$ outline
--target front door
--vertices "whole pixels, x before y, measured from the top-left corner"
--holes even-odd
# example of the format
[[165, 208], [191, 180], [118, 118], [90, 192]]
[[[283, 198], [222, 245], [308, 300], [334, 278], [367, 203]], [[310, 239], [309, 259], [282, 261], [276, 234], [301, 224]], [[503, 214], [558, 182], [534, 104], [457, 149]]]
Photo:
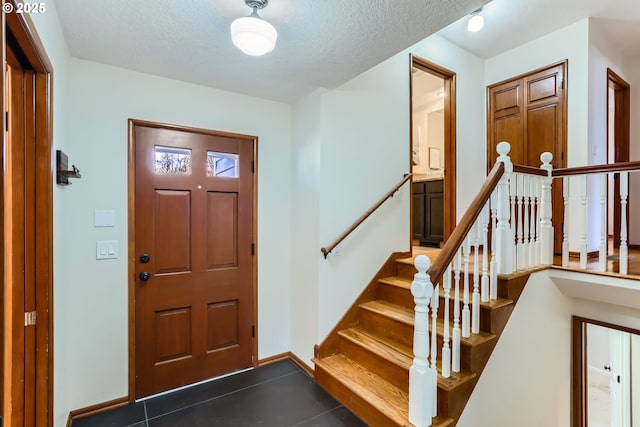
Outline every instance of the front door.
[[129, 255], [135, 259], [135, 397], [139, 398], [252, 366], [254, 362], [255, 317], [254, 304], [254, 156], [255, 142], [254, 138], [131, 121], [132, 141], [135, 158], [135, 252]]

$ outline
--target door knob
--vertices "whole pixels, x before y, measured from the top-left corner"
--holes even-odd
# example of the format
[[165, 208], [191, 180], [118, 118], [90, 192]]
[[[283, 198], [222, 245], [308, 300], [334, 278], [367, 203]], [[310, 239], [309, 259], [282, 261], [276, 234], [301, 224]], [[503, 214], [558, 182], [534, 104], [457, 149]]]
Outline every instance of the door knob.
[[148, 281], [150, 278], [150, 273], [145, 271], [146, 272], [141, 272], [139, 276], [141, 281]]
[[145, 264], [149, 262], [150, 260], [150, 256], [147, 254], [142, 254], [139, 259], [141, 263]]

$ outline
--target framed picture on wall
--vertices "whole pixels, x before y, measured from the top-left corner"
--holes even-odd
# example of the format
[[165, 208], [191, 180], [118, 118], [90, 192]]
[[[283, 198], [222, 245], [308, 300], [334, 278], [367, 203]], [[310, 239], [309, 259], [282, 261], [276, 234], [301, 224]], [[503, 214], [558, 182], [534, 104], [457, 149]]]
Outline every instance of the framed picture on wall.
[[440, 149], [438, 148], [430, 147], [429, 150], [429, 168], [432, 169], [440, 169], [441, 167], [440, 156]]

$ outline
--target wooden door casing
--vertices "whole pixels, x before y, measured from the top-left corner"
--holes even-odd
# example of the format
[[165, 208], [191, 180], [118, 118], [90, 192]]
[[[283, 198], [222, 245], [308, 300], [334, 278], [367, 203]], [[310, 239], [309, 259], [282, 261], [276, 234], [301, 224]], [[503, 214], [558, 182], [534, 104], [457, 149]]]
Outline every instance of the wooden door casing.
[[[444, 205], [443, 226], [444, 241], [449, 237], [456, 225], [457, 158], [456, 126], [457, 120], [456, 114], [457, 92], [456, 73], [416, 55], [410, 53], [409, 83], [410, 87], [410, 93], [413, 94], [414, 89], [412, 69], [415, 68], [443, 79], [444, 89], [444, 176], [443, 183], [444, 187], [443, 196]], [[410, 130], [413, 129], [413, 96], [410, 96], [409, 115], [410, 120], [409, 124]], [[413, 144], [413, 131], [410, 131], [409, 158], [409, 170], [412, 170], [411, 156]], [[413, 224], [413, 216], [416, 211], [413, 206], [414, 199], [412, 196], [410, 212], [412, 216], [409, 224]], [[412, 238], [408, 247], [413, 248]], [[414, 187], [410, 186], [412, 193]], [[413, 237], [412, 231], [409, 237]]]
[[[610, 119], [613, 121], [614, 141], [607, 140], [607, 146], [614, 145], [614, 159], [608, 158], [606, 163], [611, 163], [626, 162], [630, 160], [630, 85], [610, 68], [607, 68], [607, 107], [611, 101], [614, 105], [614, 117]], [[620, 248], [621, 209], [620, 198], [620, 174], [614, 174], [613, 209], [613, 248]], [[614, 98], [612, 101], [609, 95], [609, 88], [614, 89]], [[609, 113], [609, 108], [607, 108], [607, 121], [608, 127], [610, 122]], [[627, 204], [627, 218], [629, 218], [629, 204]], [[609, 136], [609, 132], [607, 132], [607, 139]]]
[[[255, 248], [254, 172], [255, 138], [131, 121], [132, 151], [135, 157], [134, 248], [131, 255], [135, 282], [135, 397], [139, 398], [241, 369], [253, 366], [255, 362]], [[157, 146], [191, 152], [191, 173], [183, 175], [155, 173], [153, 153]], [[238, 156], [238, 178], [210, 177], [206, 175], [207, 152], [229, 153]], [[139, 278], [144, 270], [151, 274], [146, 283]], [[141, 263], [139, 256], [149, 254], [149, 263]]]
[[[3, 175], [2, 247], [4, 296], [3, 305], [3, 374], [2, 413], [4, 425], [21, 426], [51, 426], [53, 402], [53, 368], [52, 287], [53, 260], [52, 255], [53, 233], [53, 176], [51, 164], [52, 141], [53, 83], [52, 67], [29, 14], [3, 14], [3, 56], [6, 61], [2, 68], [2, 97], [7, 113], [2, 115], [2, 127], [6, 129], [3, 139]], [[35, 324], [25, 325], [25, 312], [35, 312]]]
[[[487, 127], [487, 172], [493, 167], [497, 158], [496, 145], [505, 140], [511, 144], [510, 156], [513, 163], [536, 167], [541, 166], [540, 155], [547, 150], [553, 154], [552, 164], [554, 168], [566, 167], [567, 103], [566, 78], [567, 60], [487, 87], [488, 122]], [[553, 180], [553, 210], [552, 214], [554, 230], [554, 252], [561, 253], [563, 222], [562, 180]]]

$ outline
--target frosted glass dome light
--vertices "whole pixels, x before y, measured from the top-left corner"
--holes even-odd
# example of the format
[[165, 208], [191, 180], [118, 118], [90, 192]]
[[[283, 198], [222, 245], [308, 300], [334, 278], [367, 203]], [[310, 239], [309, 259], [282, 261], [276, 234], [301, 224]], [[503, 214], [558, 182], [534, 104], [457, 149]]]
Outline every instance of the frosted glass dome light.
[[467, 24], [467, 30], [471, 32], [476, 32], [482, 29], [484, 25], [484, 19], [482, 15], [481, 16], [482, 9], [478, 9], [471, 14], [472, 15]]
[[233, 43], [244, 53], [251, 56], [261, 56], [273, 50], [275, 46], [277, 38], [277, 32], [273, 25], [259, 17], [257, 10], [256, 2], [261, 8], [267, 5], [267, 1], [259, 2], [247, 0], [246, 4], [253, 8], [253, 13], [246, 17], [239, 18], [233, 21], [230, 28]]

